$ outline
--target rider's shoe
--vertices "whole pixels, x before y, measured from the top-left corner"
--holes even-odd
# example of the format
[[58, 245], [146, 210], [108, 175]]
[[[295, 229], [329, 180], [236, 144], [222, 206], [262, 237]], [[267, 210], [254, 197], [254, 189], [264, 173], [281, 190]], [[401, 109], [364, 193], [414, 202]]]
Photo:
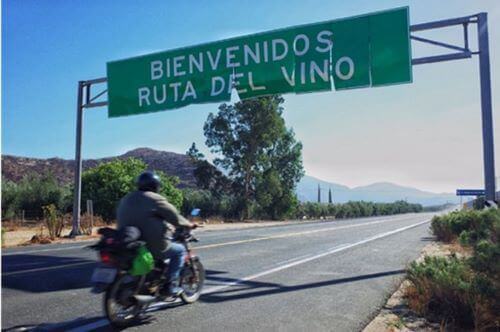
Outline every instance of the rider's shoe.
[[177, 297], [181, 295], [184, 291], [181, 287], [173, 285], [169, 287], [169, 292], [171, 296], [175, 296]]
[[183, 293], [183, 289], [180, 287], [180, 280], [178, 279], [174, 279], [172, 280], [171, 280], [168, 286], [169, 286], [168, 288], [170, 295], [175, 296], [179, 296]]

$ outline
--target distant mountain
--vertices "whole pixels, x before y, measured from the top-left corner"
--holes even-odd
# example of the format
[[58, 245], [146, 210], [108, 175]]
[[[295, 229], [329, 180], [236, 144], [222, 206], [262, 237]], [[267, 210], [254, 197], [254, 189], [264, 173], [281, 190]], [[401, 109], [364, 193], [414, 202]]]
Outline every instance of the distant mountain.
[[331, 188], [334, 195], [334, 199], [339, 202], [349, 201], [348, 196], [344, 195], [351, 189], [349, 187], [342, 185], [321, 180], [311, 176], [305, 175], [298, 184], [296, 191], [299, 201], [308, 201], [317, 202], [317, 196], [318, 184], [321, 189], [321, 202], [328, 202], [328, 189]]
[[[108, 162], [115, 159], [126, 159], [132, 157], [142, 160], [147, 165], [148, 169], [162, 171], [169, 175], [179, 177], [180, 181], [179, 187], [196, 187], [196, 181], [193, 175], [194, 166], [189, 157], [185, 155], [171, 152], [160, 151], [147, 148], [138, 148], [116, 157], [83, 160], [83, 167], [84, 170], [94, 167], [104, 162]], [[64, 184], [72, 182], [74, 175], [74, 160], [68, 160], [57, 158], [42, 159], [2, 155], [2, 176], [9, 180], [17, 182], [31, 172], [39, 174], [50, 172], [55, 176], [59, 183]]]
[[453, 203], [458, 203], [459, 199], [454, 194], [426, 192], [415, 188], [402, 186], [393, 183], [383, 182], [352, 188], [342, 185], [325, 181], [306, 175], [299, 183], [296, 190], [299, 200], [317, 202], [317, 189], [319, 183], [321, 190], [321, 198], [322, 202], [328, 202], [328, 191], [331, 187], [334, 202], [341, 203], [349, 201], [361, 201], [359, 200], [378, 202], [393, 202], [397, 200], [405, 200], [412, 203], [419, 203], [425, 206], [444, 204], [448, 202]]

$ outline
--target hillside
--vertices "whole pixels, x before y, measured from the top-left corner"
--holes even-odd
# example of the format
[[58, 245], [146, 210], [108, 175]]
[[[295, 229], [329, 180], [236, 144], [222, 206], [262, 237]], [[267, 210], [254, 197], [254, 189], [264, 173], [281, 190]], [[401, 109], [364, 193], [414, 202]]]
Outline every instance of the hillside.
[[[179, 187], [196, 187], [196, 181], [193, 175], [194, 166], [189, 158], [185, 155], [171, 152], [159, 151], [147, 148], [138, 148], [116, 157], [83, 160], [83, 167], [84, 170], [97, 166], [98, 164], [116, 159], [126, 159], [131, 157], [139, 159], [146, 163], [149, 169], [162, 171], [169, 175], [179, 177], [180, 181]], [[67, 160], [58, 158], [40, 159], [6, 155], [2, 157], [2, 176], [9, 180], [17, 182], [25, 175], [31, 173], [35, 173], [40, 174], [50, 172], [55, 175], [60, 184], [72, 183], [74, 175], [74, 160]]]
[[[440, 194], [422, 191], [418, 189], [385, 182], [376, 183], [366, 186], [351, 188], [344, 185], [328, 182], [306, 175], [299, 183], [296, 191], [300, 201], [317, 201], [317, 188], [319, 183], [321, 189], [322, 202], [328, 202], [328, 188], [332, 189], [334, 202], [342, 203], [342, 202], [362, 200], [380, 202], [393, 202], [397, 200], [406, 200], [413, 203], [419, 203], [426, 206], [443, 204], [448, 202], [458, 203], [459, 199], [452, 194]], [[147, 164], [149, 169], [162, 171], [169, 175], [177, 176], [180, 180], [180, 187], [196, 187], [196, 181], [193, 175], [194, 166], [189, 158], [185, 155], [171, 152], [161, 151], [145, 148], [138, 148], [116, 157], [84, 160], [83, 165], [84, 170], [94, 167], [103, 162], [111, 161], [116, 158], [123, 159], [132, 157], [142, 160]], [[52, 172], [61, 184], [71, 183], [73, 179], [73, 173], [74, 161], [57, 158], [41, 159], [4, 155], [2, 159], [2, 176], [9, 180], [17, 182], [26, 174], [33, 172], [38, 174], [46, 172]]]
[[454, 203], [458, 203], [460, 199], [453, 194], [427, 192], [415, 188], [402, 186], [386, 182], [381, 182], [359, 187], [351, 188], [338, 184], [325, 181], [306, 175], [299, 183], [297, 187], [297, 195], [301, 201], [308, 201], [317, 202], [317, 188], [319, 183], [321, 190], [321, 198], [322, 202], [328, 202], [328, 189], [332, 188], [333, 201], [337, 203], [341, 203], [349, 201], [356, 201], [393, 202], [397, 200], [406, 200], [412, 203], [419, 203], [425, 206], [446, 204], [447, 202]]

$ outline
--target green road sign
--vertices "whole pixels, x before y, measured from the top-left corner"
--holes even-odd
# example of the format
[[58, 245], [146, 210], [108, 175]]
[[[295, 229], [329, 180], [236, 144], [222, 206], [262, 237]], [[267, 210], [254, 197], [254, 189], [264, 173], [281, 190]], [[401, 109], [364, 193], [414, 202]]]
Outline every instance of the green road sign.
[[192, 104], [229, 101], [233, 80], [241, 99], [277, 93], [303, 93], [408, 83], [412, 81], [408, 7], [348, 18], [293, 27], [141, 56], [107, 63], [109, 117], [115, 117], [173, 109]]

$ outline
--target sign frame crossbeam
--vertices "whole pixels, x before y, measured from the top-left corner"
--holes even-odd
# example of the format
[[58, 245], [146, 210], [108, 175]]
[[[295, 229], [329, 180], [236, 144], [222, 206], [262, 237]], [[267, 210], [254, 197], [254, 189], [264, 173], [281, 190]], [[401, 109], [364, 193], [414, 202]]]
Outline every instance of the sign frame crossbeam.
[[[450, 49], [458, 52], [416, 58], [412, 59], [412, 65], [418, 65], [471, 58], [474, 54], [479, 56], [481, 99], [481, 110], [484, 168], [486, 200], [495, 201], [495, 185], [494, 152], [491, 87], [487, 17], [487, 13], [483, 12], [473, 15], [418, 24], [410, 25], [410, 39], [419, 42]], [[83, 119], [83, 109], [108, 106], [108, 101], [96, 101], [107, 93], [106, 88], [92, 97], [92, 87], [101, 85], [107, 82], [107, 76], [78, 82], [77, 101], [77, 109], [75, 162], [75, 182], [73, 216], [73, 226], [70, 236], [80, 235], [81, 184], [82, 159], [81, 154]], [[461, 25], [463, 29], [463, 47], [454, 45], [417, 36], [411, 33]], [[471, 51], [469, 47], [469, 24], [476, 24], [478, 36], [478, 51]]]
[[461, 47], [446, 43], [433, 40], [425, 38], [412, 35], [409, 37], [413, 40], [419, 41], [421, 42], [430, 44], [443, 47], [446, 48], [462, 52], [467, 52], [471, 53], [470, 50], [463, 47]]
[[463, 47], [429, 39], [417, 36], [414, 34], [410, 34], [410, 39], [419, 42], [457, 51], [457, 52], [412, 59], [412, 65], [416, 65], [439, 62], [457, 60], [470, 58], [474, 55], [479, 54], [479, 51], [471, 51], [469, 47], [469, 35], [468, 30], [470, 24], [477, 24], [479, 20], [478, 15], [469, 16], [463, 17], [439, 21], [420, 24], [410, 26], [410, 32], [415, 33], [415, 32], [438, 29], [453, 26], [462, 26], [463, 30]]

